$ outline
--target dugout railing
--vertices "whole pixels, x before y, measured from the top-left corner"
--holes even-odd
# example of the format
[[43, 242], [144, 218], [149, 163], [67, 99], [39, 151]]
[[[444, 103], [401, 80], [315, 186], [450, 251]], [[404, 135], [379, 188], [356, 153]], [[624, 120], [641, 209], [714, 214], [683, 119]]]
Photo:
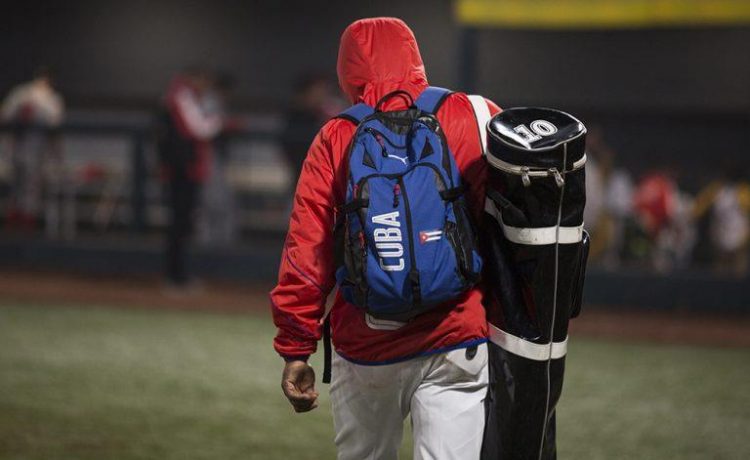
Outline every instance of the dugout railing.
[[[145, 234], [162, 227], [166, 221], [153, 126], [151, 122], [90, 122], [72, 121], [53, 129], [5, 124], [0, 126], [0, 209], [7, 210], [15, 170], [12, 140], [20, 128], [28, 135], [46, 137], [45, 157], [37, 162], [41, 179], [43, 201], [38, 217], [48, 236], [74, 239], [81, 230], [92, 233]], [[285, 211], [288, 206], [291, 179], [280, 154], [278, 143], [279, 130], [272, 124], [263, 127], [236, 132], [223, 137], [216, 150], [217, 167], [221, 168], [236, 195], [240, 217], [238, 221], [239, 231], [280, 231], [284, 229]], [[0, 219], [5, 220], [6, 212], [0, 212]]]

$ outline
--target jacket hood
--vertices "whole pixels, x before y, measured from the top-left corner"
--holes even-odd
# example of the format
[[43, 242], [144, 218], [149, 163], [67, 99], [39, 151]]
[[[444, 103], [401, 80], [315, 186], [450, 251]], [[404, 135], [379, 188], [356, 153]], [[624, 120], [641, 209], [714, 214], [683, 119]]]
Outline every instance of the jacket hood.
[[408, 26], [400, 19], [382, 17], [357, 20], [347, 27], [341, 36], [337, 65], [337, 72], [340, 87], [352, 103], [363, 102], [373, 106], [386, 94], [399, 89], [407, 91], [414, 99], [428, 86], [424, 66], [414, 34]]

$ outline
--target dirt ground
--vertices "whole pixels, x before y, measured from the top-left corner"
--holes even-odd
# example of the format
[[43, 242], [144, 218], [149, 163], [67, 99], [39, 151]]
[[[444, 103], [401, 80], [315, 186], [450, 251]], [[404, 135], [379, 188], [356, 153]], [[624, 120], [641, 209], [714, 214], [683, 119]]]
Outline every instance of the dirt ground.
[[[0, 303], [37, 303], [69, 305], [98, 305], [145, 308], [161, 308], [204, 311], [242, 312], [267, 311], [269, 285], [243, 285], [235, 283], [208, 282], [197, 286], [189, 293], [176, 293], [165, 287], [157, 278], [127, 278], [97, 277], [45, 272], [0, 271]], [[750, 347], [750, 317], [697, 315], [680, 312], [652, 312], [621, 309], [613, 310], [587, 305], [580, 317], [571, 322], [571, 335], [575, 336], [668, 343], [725, 346]]]

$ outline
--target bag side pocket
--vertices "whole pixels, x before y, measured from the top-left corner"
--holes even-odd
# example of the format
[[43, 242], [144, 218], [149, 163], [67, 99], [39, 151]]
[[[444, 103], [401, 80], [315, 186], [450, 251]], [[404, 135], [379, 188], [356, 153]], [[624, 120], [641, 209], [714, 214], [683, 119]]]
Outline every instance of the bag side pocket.
[[570, 318], [575, 318], [579, 316], [582, 308], [583, 293], [585, 278], [587, 261], [589, 252], [590, 240], [588, 232], [584, 229], [581, 243], [579, 264], [578, 266], [577, 275], [574, 279], [576, 284], [573, 292], [573, 296], [571, 304]]

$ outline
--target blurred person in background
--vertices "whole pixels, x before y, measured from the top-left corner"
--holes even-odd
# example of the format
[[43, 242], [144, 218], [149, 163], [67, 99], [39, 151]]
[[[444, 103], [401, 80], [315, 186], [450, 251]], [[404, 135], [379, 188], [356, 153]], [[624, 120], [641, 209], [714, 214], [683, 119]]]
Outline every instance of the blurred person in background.
[[239, 130], [242, 124], [240, 120], [229, 116], [228, 107], [236, 81], [231, 75], [220, 73], [212, 80], [212, 84], [205, 93], [204, 100], [205, 112], [207, 116], [223, 118], [224, 122], [222, 131], [213, 139], [214, 151], [213, 162], [202, 190], [200, 199], [198, 225], [198, 239], [202, 244], [217, 245], [228, 245], [235, 241], [237, 236], [237, 217], [235, 196], [228, 180], [229, 148], [229, 136], [231, 132]]
[[701, 191], [695, 201], [693, 209], [693, 217], [697, 220], [710, 213], [709, 228], [709, 238], [713, 251], [712, 258], [715, 271], [721, 274], [728, 274], [739, 277], [746, 276], [748, 272], [748, 252], [750, 245], [750, 184], [740, 167], [727, 167], [720, 180], [712, 182]]
[[636, 220], [643, 234], [647, 247], [645, 256], [654, 264], [654, 255], [658, 250], [658, 244], [665, 231], [671, 224], [676, 209], [676, 186], [668, 174], [659, 169], [644, 174], [638, 183], [636, 187], [633, 199], [633, 204]]
[[338, 99], [334, 96], [330, 80], [325, 76], [318, 74], [308, 74], [303, 76], [296, 82], [292, 102], [285, 114], [285, 126], [282, 136], [282, 146], [291, 176], [292, 191], [296, 183], [301, 171], [308, 147], [320, 128], [325, 122], [344, 108]]
[[43, 187], [43, 173], [47, 160], [52, 156], [59, 158], [59, 137], [56, 130], [62, 123], [64, 118], [64, 105], [62, 96], [55, 90], [53, 77], [49, 69], [41, 68], [36, 71], [33, 79], [12, 89], [3, 102], [0, 112], [0, 117], [3, 123], [12, 125], [11, 146], [12, 179], [10, 205], [6, 213], [6, 226], [29, 231], [35, 229], [41, 206]]
[[608, 242], [604, 212], [605, 202], [604, 198], [606, 185], [605, 168], [609, 149], [601, 140], [600, 128], [593, 127], [587, 132], [586, 149], [587, 162], [586, 169], [586, 205], [584, 211], [584, 224], [592, 239], [589, 257], [591, 261], [597, 260]]
[[584, 224], [593, 241], [589, 256], [592, 261], [597, 259], [602, 250], [600, 247], [607, 243], [605, 236], [602, 231], [604, 216], [604, 192], [605, 186], [603, 174], [600, 165], [599, 157], [590, 152], [587, 147], [586, 174], [586, 180], [585, 185], [587, 198], [584, 213]]
[[633, 186], [629, 172], [616, 166], [616, 152], [604, 142], [601, 130], [594, 126], [587, 135], [587, 156], [593, 160], [593, 173], [590, 174], [588, 163], [586, 177], [587, 200], [584, 216], [587, 229], [592, 229], [592, 243], [590, 255], [591, 260], [600, 262], [607, 268], [614, 269], [620, 265], [625, 238], [625, 224], [632, 218]]
[[694, 243], [694, 233], [690, 212], [690, 197], [680, 192], [672, 175], [667, 170], [674, 171], [674, 167], [670, 168], [666, 166], [645, 174], [637, 184], [633, 198], [633, 208], [635, 217], [645, 239], [645, 252], [641, 254], [657, 272], [667, 272], [677, 268], [683, 268], [687, 262]]
[[655, 266], [663, 271], [687, 269], [692, 261], [692, 256], [696, 241], [697, 230], [692, 214], [694, 198], [688, 193], [678, 188], [676, 190], [674, 211], [670, 225], [663, 232], [657, 245], [659, 251], [655, 255]]
[[633, 203], [634, 187], [630, 172], [623, 168], [617, 168], [613, 156], [608, 167], [604, 200], [607, 218], [609, 222], [609, 241], [601, 260], [605, 266], [612, 269], [620, 266], [625, 244], [626, 225], [633, 219]]
[[201, 187], [211, 174], [215, 139], [224, 126], [222, 114], [209, 107], [209, 92], [212, 84], [211, 75], [205, 68], [194, 67], [173, 78], [168, 87], [164, 98], [158, 136], [158, 145], [163, 179], [166, 183], [166, 196], [169, 210], [165, 257], [167, 285], [179, 292], [194, 286], [189, 269], [189, 241], [192, 236], [196, 209], [199, 202]]

